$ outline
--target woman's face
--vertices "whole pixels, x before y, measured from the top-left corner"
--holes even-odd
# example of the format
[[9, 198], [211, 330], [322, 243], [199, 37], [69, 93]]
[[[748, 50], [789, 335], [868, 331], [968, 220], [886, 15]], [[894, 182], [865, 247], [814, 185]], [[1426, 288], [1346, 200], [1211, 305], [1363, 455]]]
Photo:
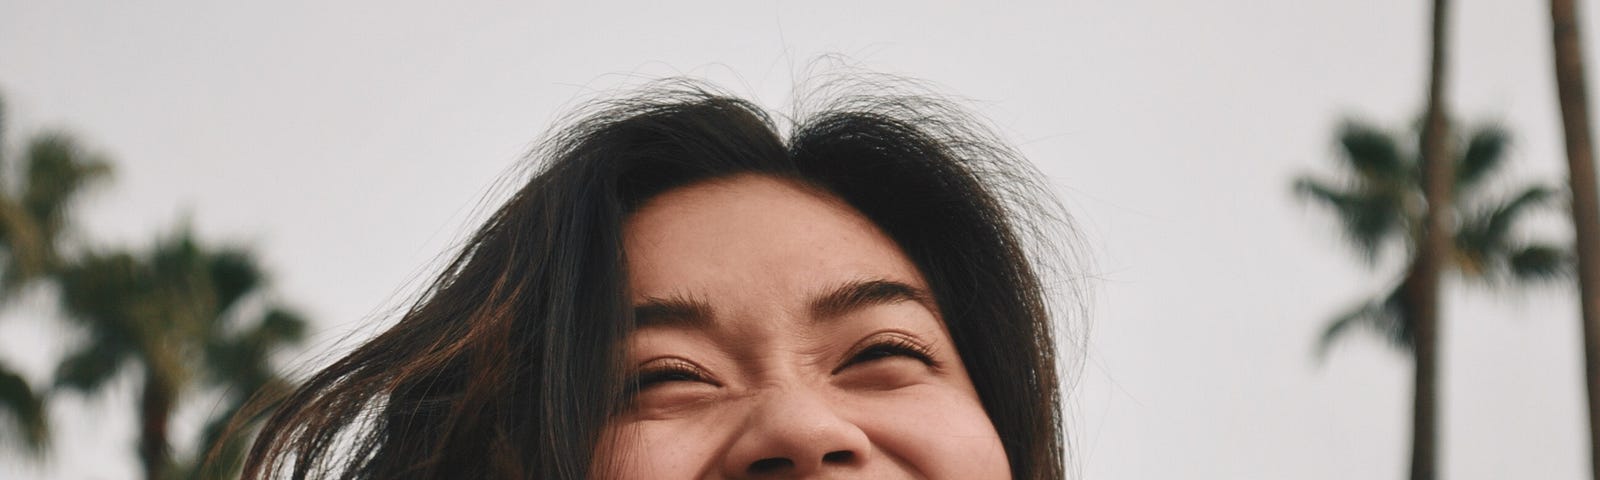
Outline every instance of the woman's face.
[[630, 217], [624, 229], [630, 286], [640, 328], [627, 340], [629, 382], [639, 384], [627, 411], [609, 421], [595, 467], [620, 479], [763, 478], [912, 478], [1009, 479], [1007, 456], [943, 323], [924, 279], [896, 245], [869, 221], [842, 202], [769, 177], [741, 176], [677, 189], [658, 196]]

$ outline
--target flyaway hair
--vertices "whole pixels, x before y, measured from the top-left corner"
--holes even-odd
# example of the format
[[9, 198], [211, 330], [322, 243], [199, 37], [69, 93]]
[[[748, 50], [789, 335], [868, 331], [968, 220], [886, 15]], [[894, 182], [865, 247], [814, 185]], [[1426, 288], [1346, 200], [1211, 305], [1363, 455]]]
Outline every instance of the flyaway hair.
[[1064, 445], [1057, 352], [1044, 273], [1059, 259], [1065, 219], [1035, 170], [973, 119], [934, 96], [881, 93], [907, 89], [896, 81], [861, 77], [821, 83], [784, 124], [753, 104], [691, 81], [673, 80], [588, 105], [562, 122], [531, 154], [529, 176], [463, 245], [441, 274], [391, 327], [319, 372], [280, 402], [262, 427], [245, 465], [244, 478], [511, 478], [578, 479], [603, 476], [606, 466], [592, 458], [606, 421], [620, 409], [625, 388], [621, 379], [622, 342], [634, 327], [621, 229], [629, 214], [656, 194], [702, 181], [744, 174], [766, 175], [822, 190], [855, 208], [892, 238], [924, 275], [983, 405], [1001, 438], [1016, 479], [1063, 479]]

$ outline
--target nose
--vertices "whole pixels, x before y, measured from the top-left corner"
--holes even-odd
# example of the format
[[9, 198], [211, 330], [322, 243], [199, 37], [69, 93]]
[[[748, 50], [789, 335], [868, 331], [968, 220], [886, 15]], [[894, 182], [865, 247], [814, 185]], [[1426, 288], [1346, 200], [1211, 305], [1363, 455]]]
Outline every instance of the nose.
[[855, 424], [845, 418], [821, 396], [807, 390], [783, 390], [763, 395], [747, 420], [747, 427], [734, 441], [727, 452], [722, 465], [726, 478], [802, 478], [831, 470], [853, 470], [863, 465], [872, 446], [865, 433]]

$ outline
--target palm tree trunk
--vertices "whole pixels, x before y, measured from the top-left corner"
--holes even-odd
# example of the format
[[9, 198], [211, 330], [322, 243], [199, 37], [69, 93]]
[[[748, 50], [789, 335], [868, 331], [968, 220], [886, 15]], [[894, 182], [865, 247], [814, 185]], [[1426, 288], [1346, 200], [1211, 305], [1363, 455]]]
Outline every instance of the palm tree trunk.
[[[1431, 282], [1420, 273], [1427, 268], [1421, 250], [1412, 264], [1410, 274], [1402, 287], [1402, 314], [1408, 321], [1412, 338], [1412, 352], [1415, 365], [1413, 388], [1412, 454], [1410, 478], [1414, 480], [1431, 480], [1437, 477], [1437, 378], [1437, 298], [1438, 276], [1436, 271]], [[1434, 307], [1428, 307], [1429, 302], [1433, 302]]]
[[1418, 242], [1413, 282], [1407, 285], [1406, 295], [1413, 310], [1412, 330], [1415, 361], [1412, 453], [1410, 479], [1415, 480], [1432, 480], [1437, 477], [1438, 443], [1439, 301], [1440, 274], [1446, 259], [1450, 258], [1451, 240], [1450, 227], [1454, 158], [1449, 152], [1447, 116], [1444, 107], [1448, 0], [1434, 0], [1431, 34], [1431, 55], [1426, 116], [1422, 139], [1422, 179], [1426, 204], [1422, 237]]
[[141, 399], [141, 426], [139, 442], [139, 454], [147, 480], [156, 480], [161, 479], [169, 460], [168, 424], [173, 404], [171, 383], [152, 373], [147, 373]]
[[1575, 248], [1578, 259], [1578, 274], [1582, 317], [1591, 440], [1591, 474], [1600, 479], [1600, 424], [1600, 250], [1600, 201], [1597, 197], [1595, 165], [1593, 159], [1582, 52], [1574, 0], [1551, 0], [1552, 27], [1558, 95], [1564, 130], [1572, 197], [1572, 212], [1576, 235]]

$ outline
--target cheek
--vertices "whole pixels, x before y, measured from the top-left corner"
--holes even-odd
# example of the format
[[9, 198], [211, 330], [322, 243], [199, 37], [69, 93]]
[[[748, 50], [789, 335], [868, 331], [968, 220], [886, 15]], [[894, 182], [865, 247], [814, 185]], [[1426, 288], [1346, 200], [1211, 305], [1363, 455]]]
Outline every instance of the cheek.
[[705, 422], [691, 422], [680, 420], [662, 421], [634, 421], [608, 427], [601, 448], [597, 449], [593, 467], [593, 478], [609, 480], [683, 479], [702, 477], [705, 470], [715, 465], [716, 448], [713, 432], [707, 431]]
[[937, 478], [992, 479], [1011, 479], [1008, 459], [998, 435], [980, 403], [963, 395], [933, 394], [919, 394], [918, 389], [905, 389], [902, 394], [875, 399], [868, 404], [869, 419], [861, 425], [881, 452], [904, 463], [912, 469]]
[[[980, 403], [968, 392], [942, 384], [926, 384], [886, 391], [836, 393], [832, 411], [865, 433], [872, 446], [864, 473], [872, 478], [913, 478], [999, 480], [1011, 478], [1008, 459], [998, 436]], [[716, 476], [728, 445], [739, 440], [743, 425], [760, 413], [740, 404], [729, 404], [680, 417], [650, 420], [621, 420], [606, 429], [608, 441], [596, 451], [594, 477], [609, 480], [684, 479]]]
[[[996, 432], [981, 406], [976, 400], [939, 388], [913, 387], [843, 402], [851, 406], [840, 413], [853, 418], [853, 423], [865, 432], [875, 448], [872, 470], [890, 476], [904, 476], [886, 472], [899, 469], [892, 464], [930, 478], [999, 480], [1011, 478], [1007, 456]], [[721, 446], [737, 434], [725, 426], [737, 424], [736, 408], [713, 414], [676, 419], [623, 422], [607, 429], [609, 441], [596, 452], [594, 470], [596, 478], [611, 480], [674, 479], [702, 478], [718, 467]]]

